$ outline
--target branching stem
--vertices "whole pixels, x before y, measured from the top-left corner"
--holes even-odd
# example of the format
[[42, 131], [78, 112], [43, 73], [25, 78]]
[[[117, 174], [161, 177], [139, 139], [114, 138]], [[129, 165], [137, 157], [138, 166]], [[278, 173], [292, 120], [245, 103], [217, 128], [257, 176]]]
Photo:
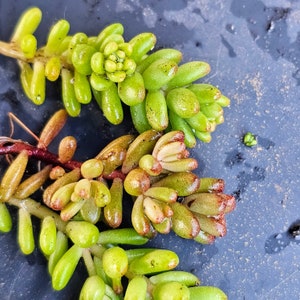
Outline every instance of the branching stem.
[[58, 155], [48, 151], [49, 150], [39, 148], [35, 146], [29, 144], [23, 141], [19, 140], [15, 140], [8, 138], [7, 139], [8, 143], [2, 143], [1, 145], [1, 141], [5, 140], [5, 137], [0, 137], [0, 155], [13, 154], [17, 154], [21, 152], [22, 150], [26, 150], [28, 153], [30, 157], [37, 159], [50, 164], [62, 166], [63, 168], [71, 170], [76, 168], [80, 168], [80, 167], [82, 163], [77, 161], [72, 160], [65, 163], [60, 162]]
[[[23, 53], [15, 43], [11, 42], [8, 43], [3, 41], [0, 41], [0, 54], [9, 57], [16, 59], [23, 62], [32, 63], [35, 61], [41, 61], [45, 63], [49, 60], [49, 57], [45, 56], [43, 49], [43, 48], [38, 49], [34, 57], [30, 59], [26, 58]], [[64, 55], [60, 55], [61, 64], [63, 68], [70, 70], [73, 70], [74, 68], [72, 64], [68, 63]]]
[[14, 58], [20, 60], [29, 62], [27, 58], [24, 55], [18, 48], [16, 44], [12, 43], [8, 43], [6, 42], [0, 41], [0, 54], [1, 54], [8, 57]]
[[60, 231], [65, 232], [65, 230], [67, 222], [65, 222], [61, 219], [59, 215], [49, 208], [34, 200], [30, 198], [28, 198], [21, 200], [13, 197], [9, 199], [7, 203], [9, 204], [17, 207], [26, 209], [30, 214], [40, 219], [42, 219], [47, 216], [52, 216], [54, 219], [56, 223], [57, 229]]
[[[82, 167], [82, 162], [74, 160], [71, 160], [67, 162], [63, 163], [60, 161], [58, 155], [55, 154], [43, 148], [39, 148], [21, 140], [17, 140], [4, 136], [0, 136], [0, 155], [15, 154], [19, 153], [23, 150], [27, 151], [29, 156], [43, 162], [57, 166], [57, 165], [62, 167], [65, 169], [71, 170]], [[126, 175], [119, 170], [114, 170], [113, 172], [105, 176], [104, 175], [105, 179], [112, 180], [115, 178], [120, 178], [124, 181]]]

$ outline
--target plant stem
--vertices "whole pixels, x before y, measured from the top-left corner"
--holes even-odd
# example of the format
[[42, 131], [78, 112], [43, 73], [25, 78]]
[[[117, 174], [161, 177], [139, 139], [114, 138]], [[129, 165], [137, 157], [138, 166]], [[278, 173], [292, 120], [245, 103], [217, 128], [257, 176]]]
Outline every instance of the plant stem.
[[26, 209], [30, 214], [40, 219], [42, 219], [47, 216], [52, 216], [54, 219], [56, 223], [57, 229], [65, 233], [65, 230], [67, 222], [62, 221], [60, 217], [60, 216], [49, 208], [34, 200], [30, 198], [27, 198], [22, 200], [12, 197], [6, 203], [10, 204], [8, 205], [13, 205], [17, 207]]
[[84, 262], [85, 265], [89, 276], [97, 275], [97, 274], [93, 259], [92, 258], [91, 253], [89, 249], [85, 248], [84, 250], [83, 248], [83, 253], [82, 255]]
[[90, 252], [95, 256], [99, 258], [102, 258], [103, 254], [107, 248], [105, 247], [101, 244], [96, 244], [90, 247]]
[[[23, 149], [27, 151], [29, 156], [36, 159], [44, 162], [50, 164], [63, 167], [65, 169], [71, 170], [82, 167], [82, 162], [73, 160], [63, 163], [60, 161], [58, 155], [55, 154], [45, 149], [34, 146], [21, 140], [15, 140], [4, 136], [0, 136], [0, 155], [13, 154], [19, 154]], [[112, 180], [115, 178], [119, 178], [124, 180], [126, 175], [119, 170], [115, 170], [107, 175], [103, 176], [105, 179]]]
[[[46, 56], [45, 55], [43, 49], [43, 48], [38, 49], [34, 57], [30, 59], [26, 58], [23, 53], [16, 44], [12, 42], [7, 43], [9, 42], [0, 41], [0, 54], [4, 56], [13, 58], [23, 62], [32, 63], [35, 61], [40, 61], [46, 64], [50, 57]], [[66, 69], [70, 70], [74, 70], [74, 69], [73, 65], [67, 62], [66, 58], [62, 55], [60, 55], [61, 66]]]
[[[61, 163], [57, 154], [52, 153], [45, 149], [42, 149], [24, 142], [20, 140], [13, 140], [8, 138], [8, 140], [9, 144], [0, 143], [0, 155], [7, 154], [17, 154], [21, 152], [22, 150], [26, 150], [28, 152], [29, 156], [50, 164], [62, 166], [63, 168], [71, 170], [77, 168], [81, 168], [80, 167], [82, 163], [77, 161], [69, 161], [65, 163]], [[3, 141], [5, 137], [0, 137]]]
[[0, 54], [4, 55], [5, 56], [28, 62], [28, 60], [18, 48], [16, 44], [12, 43], [8, 43], [1, 41], [0, 42]]

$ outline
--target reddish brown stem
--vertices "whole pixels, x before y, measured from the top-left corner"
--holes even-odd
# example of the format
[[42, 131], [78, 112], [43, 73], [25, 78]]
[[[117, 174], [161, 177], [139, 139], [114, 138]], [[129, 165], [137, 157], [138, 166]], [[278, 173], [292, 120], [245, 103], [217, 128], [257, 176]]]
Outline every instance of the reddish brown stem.
[[[19, 154], [23, 149], [27, 151], [29, 156], [36, 159], [46, 163], [51, 164], [55, 166], [59, 165], [65, 169], [72, 170], [76, 168], [81, 168], [82, 162], [71, 160], [67, 162], [63, 163], [60, 161], [58, 155], [55, 154], [45, 149], [39, 148], [20, 140], [15, 140], [8, 138], [5, 143], [0, 143], [0, 155], [13, 154]], [[113, 172], [105, 176], [106, 179], [112, 180], [115, 178], [121, 178], [123, 181], [125, 178], [125, 174], [118, 170], [114, 170]]]
[[126, 176], [125, 174], [120, 171], [122, 170], [116, 170], [112, 171], [110, 174], [103, 176], [107, 179], [112, 180], [115, 178], [119, 178], [123, 180], [124, 181]]
[[11, 154], [17, 154], [21, 152], [22, 150], [26, 150], [28, 152], [29, 156], [38, 160], [40, 160], [49, 164], [58, 165], [59, 165], [66, 169], [70, 169], [71, 170], [76, 168], [80, 168], [80, 167], [82, 163], [77, 161], [72, 160], [65, 163], [61, 163], [57, 155], [48, 151], [49, 150], [41, 149], [29, 144], [22, 141], [14, 141], [13, 143], [5, 144], [0, 144], [0, 155]]

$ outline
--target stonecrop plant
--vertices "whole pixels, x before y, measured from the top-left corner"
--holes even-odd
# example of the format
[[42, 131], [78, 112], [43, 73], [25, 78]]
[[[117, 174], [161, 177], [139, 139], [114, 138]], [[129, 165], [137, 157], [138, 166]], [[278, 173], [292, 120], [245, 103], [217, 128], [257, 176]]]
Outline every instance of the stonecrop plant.
[[[171, 288], [174, 293], [172, 300], [181, 294], [180, 299], [206, 299], [210, 295], [215, 295], [213, 299], [226, 299], [226, 295], [217, 287], [199, 286], [200, 280], [193, 274], [185, 271], [173, 270], [179, 265], [179, 258], [173, 250], [135, 247], [144, 245], [158, 234], [167, 234], [172, 230], [179, 237], [204, 244], [214, 243], [215, 238], [226, 235], [226, 223], [225, 216], [235, 208], [235, 197], [224, 193], [224, 180], [217, 178], [200, 178], [193, 172], [198, 166], [197, 160], [189, 156], [189, 152], [184, 142], [184, 133], [180, 131], [160, 132], [152, 129], [137, 135], [124, 135], [114, 140], [107, 145], [94, 157], [82, 162], [73, 159], [77, 145], [76, 139], [71, 136], [63, 137], [59, 143], [57, 153], [50, 152], [47, 148], [66, 123], [68, 115], [65, 109], [61, 109], [51, 117], [40, 134], [36, 145], [10, 137], [0, 136], [0, 154], [10, 156], [9, 164], [0, 182], [0, 232], [5, 233], [10, 231], [13, 225], [8, 205], [18, 208], [18, 243], [21, 251], [26, 255], [32, 254], [36, 246], [32, 222], [33, 217], [41, 219], [38, 246], [48, 261], [48, 270], [54, 290], [62, 290], [68, 283], [80, 260], [84, 261], [89, 275], [82, 288], [80, 299], [164, 299]], [[132, 202], [131, 221], [132, 227], [122, 227], [124, 205], [128, 205], [128, 201]], [[35, 173], [28, 173], [28, 164], [33, 161], [37, 161], [37, 169]], [[123, 249], [124, 244], [133, 246], [133, 249]], [[102, 230], [104, 224], [112, 229]], [[128, 279], [125, 290], [124, 286], [124, 278]]]
[[[38, 7], [33, 7], [26, 10], [20, 18], [9, 42], [0, 41], [0, 54], [16, 59], [20, 70], [20, 80], [26, 96], [36, 105], [42, 105], [46, 99], [46, 81], [61, 81], [63, 109], [59, 109], [48, 121], [39, 136], [32, 133], [21, 120], [9, 112], [9, 117], [23, 126], [36, 140], [35, 144], [8, 136], [0, 136], [0, 153], [3, 157], [2, 165], [7, 167], [0, 180], [0, 233], [9, 233], [14, 225], [10, 207], [14, 207], [17, 212], [17, 241], [23, 255], [30, 255], [37, 246], [45, 256], [53, 289], [58, 291], [65, 288], [81, 260], [86, 267], [88, 275], [81, 289], [79, 299], [176, 300], [227, 299], [226, 294], [216, 286], [202, 286], [198, 277], [190, 272], [179, 270], [179, 257], [172, 249], [147, 248], [147, 242], [156, 236], [174, 232], [177, 238], [188, 239], [200, 244], [210, 244], [226, 234], [226, 215], [234, 209], [236, 204], [234, 196], [225, 193], [224, 179], [211, 177], [201, 178], [195, 173], [199, 163], [190, 154], [189, 148], [195, 147], [198, 139], [204, 142], [210, 142], [212, 133], [218, 125], [224, 122], [224, 110], [231, 102], [216, 86], [198, 81], [210, 72], [210, 65], [203, 61], [191, 61], [182, 63], [183, 55], [180, 51], [170, 48], [155, 50], [156, 36], [150, 32], [141, 33], [126, 41], [123, 34], [125, 29], [121, 23], [110, 24], [94, 36], [88, 36], [81, 31], [69, 36], [70, 24], [66, 19], [59, 20], [51, 27], [45, 44], [39, 45], [35, 33], [42, 19], [42, 12]], [[82, 105], [88, 105], [94, 98], [105, 117], [112, 125], [120, 125], [124, 117], [123, 109], [127, 106], [137, 133], [120, 136], [105, 146], [95, 157], [83, 161], [73, 160], [77, 147], [77, 138], [69, 134], [61, 139], [56, 153], [49, 151], [48, 147], [64, 126], [69, 116], [75, 117], [80, 115]], [[131, 207], [129, 226], [124, 226], [124, 206]], [[32, 221], [34, 217], [40, 220], [39, 232], [34, 231]]]
[[25, 11], [19, 20], [9, 42], [0, 41], [0, 54], [17, 59], [20, 69], [20, 78], [25, 94], [34, 104], [39, 105], [44, 103], [46, 96], [46, 80], [55, 81], [61, 78], [62, 100], [65, 108], [70, 116], [79, 116], [82, 106], [90, 103], [92, 99], [96, 100], [105, 117], [111, 124], [118, 125], [123, 121], [124, 115], [123, 108], [128, 105], [134, 127], [140, 133], [150, 129], [161, 131], [180, 130], [185, 133], [185, 142], [188, 147], [194, 147], [198, 139], [204, 142], [210, 142], [214, 131], [218, 125], [224, 122], [224, 108], [230, 104], [230, 100], [216, 87], [210, 84], [197, 82], [210, 72], [210, 65], [204, 61], [190, 61], [182, 63], [183, 54], [179, 50], [171, 48], [155, 49], [156, 41], [156, 36], [150, 32], [139, 33], [127, 42], [124, 37], [124, 26], [120, 23], [113, 23], [102, 29], [97, 36], [88, 36], [81, 31], [69, 36], [70, 26], [68, 21], [64, 19], [59, 20], [50, 28], [45, 45], [40, 46], [34, 34], [42, 19], [42, 13], [39, 8], [34, 7]]

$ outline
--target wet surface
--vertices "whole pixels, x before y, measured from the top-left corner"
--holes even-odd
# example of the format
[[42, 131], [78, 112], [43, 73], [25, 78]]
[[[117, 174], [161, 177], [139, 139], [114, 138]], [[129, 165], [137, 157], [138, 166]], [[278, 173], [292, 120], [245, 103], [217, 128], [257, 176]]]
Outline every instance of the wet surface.
[[289, 28], [289, 24], [291, 26], [295, 25], [299, 28], [299, 1], [283, 1], [287, 7], [282, 7], [270, 4], [265, 5], [263, 1], [258, 1], [236, 0], [232, 2], [231, 10], [233, 14], [246, 20], [248, 28], [254, 41], [255, 41], [257, 45], [272, 56], [276, 60], [283, 58], [294, 64], [297, 69], [293, 74], [293, 76], [300, 85], [299, 69], [300, 67], [299, 59], [300, 51], [300, 42], [298, 38], [298, 31], [293, 28]]
[[300, 220], [297, 220], [291, 224], [287, 231], [279, 233], [276, 233], [270, 236], [267, 240], [265, 244], [265, 249], [266, 253], [270, 254], [274, 254], [278, 253], [286, 248], [286, 247], [290, 245], [290, 243], [300, 244]]
[[[225, 123], [219, 126], [213, 134], [213, 141], [208, 144], [199, 143], [191, 153], [199, 160], [199, 175], [206, 177], [220, 177], [226, 180], [226, 193], [234, 194], [238, 201], [236, 210], [227, 217], [227, 235], [209, 247], [180, 239], [173, 234], [166, 236], [157, 236], [151, 245], [174, 249], [180, 256], [180, 268], [197, 274], [204, 285], [214, 285], [223, 289], [232, 300], [283, 299], [300, 300], [300, 247], [299, 243], [300, 191], [299, 171], [300, 167], [299, 133], [300, 125], [299, 87], [300, 79], [300, 1], [280, 0], [182, 1], [89, 0], [81, 1], [62, 0], [49, 2], [28, 1], [0, 1], [0, 40], [8, 40], [18, 16], [28, 6], [38, 4], [44, 12], [43, 21], [38, 31], [38, 36], [43, 43], [50, 25], [58, 18], [66, 18], [71, 23], [71, 32], [84, 31], [90, 35], [97, 34], [102, 27], [116, 21], [123, 23], [125, 28], [125, 37], [129, 38], [142, 31], [153, 31], [157, 36], [157, 48], [172, 47], [182, 50], [185, 60], [204, 60], [210, 63], [212, 71], [203, 81], [216, 85], [231, 99], [231, 107], [225, 110]], [[0, 283], [0, 299], [75, 299], [82, 281], [81, 268], [65, 291], [53, 293], [48, 277], [45, 262], [38, 250], [28, 257], [21, 255], [16, 244], [16, 228], [8, 235], [0, 235], [1, 254]], [[0, 56], [0, 135], [9, 134], [7, 111], [11, 111], [19, 117], [35, 132], [39, 132], [44, 123], [53, 112], [62, 106], [59, 97], [59, 86], [53, 83], [49, 86], [45, 105], [36, 108], [25, 97], [20, 87], [17, 64], [12, 60]], [[110, 126], [94, 103], [83, 109], [80, 118], [71, 119], [60, 135], [71, 134], [79, 139], [77, 158], [83, 160], [96, 154], [109, 141], [120, 135], [133, 131], [129, 118], [120, 126]], [[257, 138], [258, 144], [252, 148], [244, 146], [241, 139], [246, 132], [252, 132]], [[29, 138], [22, 129], [15, 127], [16, 137]]]

